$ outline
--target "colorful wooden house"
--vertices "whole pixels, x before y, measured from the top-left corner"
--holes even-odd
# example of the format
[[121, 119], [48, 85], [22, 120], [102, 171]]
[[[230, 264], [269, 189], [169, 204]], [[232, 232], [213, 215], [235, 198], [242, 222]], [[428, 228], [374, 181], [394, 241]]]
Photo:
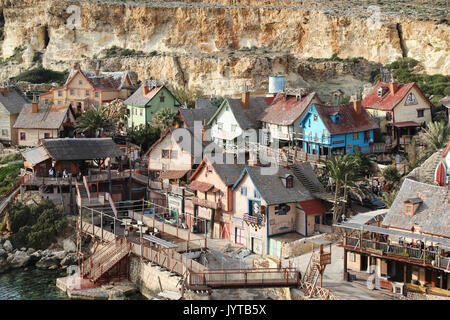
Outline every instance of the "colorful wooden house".
[[388, 82], [385, 75], [384, 79], [380, 79], [372, 90], [362, 101], [363, 107], [378, 120], [380, 124], [380, 130], [386, 137], [386, 142], [393, 147], [399, 145], [403, 146], [409, 144], [412, 136], [416, 135], [420, 130], [420, 128], [425, 126], [432, 121], [432, 115], [431, 110], [432, 104], [415, 82], [404, 84], [400, 84], [395, 81], [392, 76], [390, 82]]
[[55, 88], [46, 93], [41, 94], [39, 99], [41, 103], [60, 105], [71, 105], [75, 112], [82, 112], [90, 108], [97, 108], [103, 104], [110, 102], [116, 99], [126, 99], [131, 93], [133, 83], [128, 71], [108, 72], [104, 72], [98, 69], [94, 71], [76, 69], [71, 71], [64, 85]]
[[245, 165], [231, 164], [219, 164], [205, 156], [196, 170], [190, 178], [191, 182], [188, 187], [194, 192], [195, 196], [191, 199], [185, 199], [186, 219], [186, 224], [193, 230], [200, 233], [204, 233], [214, 238], [224, 238], [230, 240], [231, 228], [231, 220], [233, 212], [233, 196], [232, 187], [241, 174]]
[[0, 88], [0, 142], [7, 144], [13, 145], [17, 144], [17, 134], [14, 125], [20, 113], [25, 105], [29, 104], [29, 101], [26, 97], [18, 88], [10, 86], [4, 86]]
[[360, 101], [355, 101], [352, 103], [343, 105], [329, 106], [315, 103], [311, 105], [299, 124], [303, 130], [303, 148], [305, 153], [329, 156], [337, 154], [352, 154], [357, 148], [362, 152], [370, 152], [370, 148], [374, 141], [374, 129], [379, 127], [369, 114], [362, 106]]
[[161, 110], [168, 108], [176, 114], [181, 104], [168, 88], [161, 82], [154, 80], [145, 80], [142, 84], [124, 103], [127, 107], [128, 119], [128, 128], [135, 128], [141, 126], [145, 126], [152, 122], [153, 116]]

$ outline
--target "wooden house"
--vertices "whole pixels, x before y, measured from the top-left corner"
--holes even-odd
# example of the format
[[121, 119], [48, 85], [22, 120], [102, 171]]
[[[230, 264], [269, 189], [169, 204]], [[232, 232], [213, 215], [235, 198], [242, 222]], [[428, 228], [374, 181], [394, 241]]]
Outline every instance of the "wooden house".
[[0, 88], [0, 142], [6, 144], [13, 145], [17, 145], [17, 134], [14, 125], [18, 117], [24, 106], [30, 103], [26, 97], [18, 88], [11, 86], [4, 86]]

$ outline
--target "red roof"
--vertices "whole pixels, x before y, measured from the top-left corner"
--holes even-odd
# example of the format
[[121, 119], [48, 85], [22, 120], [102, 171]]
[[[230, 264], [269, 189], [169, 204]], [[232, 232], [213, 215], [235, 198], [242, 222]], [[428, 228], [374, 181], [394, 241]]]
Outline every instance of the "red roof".
[[[353, 103], [335, 106], [330, 106], [313, 103], [319, 115], [325, 126], [331, 134], [340, 134], [365, 131], [378, 128], [378, 126], [367, 111], [363, 107], [361, 112], [357, 113], [353, 107]], [[330, 116], [335, 115], [339, 112], [341, 121], [338, 123], [334, 123]]]
[[[397, 84], [398, 88], [394, 95], [391, 94], [390, 89], [390, 84], [388, 83], [382, 82], [379, 80], [371, 92], [362, 101], [362, 105], [367, 108], [382, 110], [386, 111], [390, 111], [396, 107], [401, 101], [410, 91], [415, 86], [422, 96], [428, 101], [428, 99], [424, 96], [422, 92], [415, 82], [404, 84]], [[385, 94], [378, 98], [378, 89], [385, 86], [386, 90]]]
[[213, 188], [214, 186], [211, 184], [204, 182], [197, 181], [193, 181], [188, 187], [193, 190], [201, 191], [202, 192], [206, 192]]
[[167, 170], [169, 171], [161, 172], [160, 178], [163, 179], [179, 179], [185, 176], [186, 174], [189, 170]]
[[326, 210], [322, 203], [319, 200], [315, 199], [311, 199], [313, 200], [308, 200], [299, 202], [299, 204], [302, 208], [304, 211], [306, 215], [310, 215], [321, 214], [326, 212]]
[[284, 98], [282, 93], [279, 93], [275, 98], [272, 105], [264, 111], [260, 118], [261, 121], [280, 125], [290, 125], [305, 113], [312, 102], [319, 103], [321, 102], [317, 97], [315, 92], [312, 92], [302, 98], [297, 100], [295, 96]]

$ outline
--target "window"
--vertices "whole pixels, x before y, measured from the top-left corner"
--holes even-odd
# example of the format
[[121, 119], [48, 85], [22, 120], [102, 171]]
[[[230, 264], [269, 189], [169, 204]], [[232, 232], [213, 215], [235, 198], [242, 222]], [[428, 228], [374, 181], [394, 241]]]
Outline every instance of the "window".
[[98, 98], [99, 96], [99, 92], [95, 92], [95, 98]]
[[79, 82], [79, 85], [81, 85], [83, 84], [82, 80], [79, 80], [78, 84]]
[[417, 112], [417, 117], [419, 118], [424, 117], [424, 110], [422, 109], [418, 109]]
[[284, 128], [280, 125], [276, 126], [278, 127], [278, 132], [281, 133], [282, 133], [282, 128]]
[[62, 101], [60, 100], [58, 100], [58, 105], [62, 105]]
[[26, 136], [25, 132], [21, 132], [20, 135], [20, 140], [24, 141], [25, 139], [26, 141]]
[[169, 159], [170, 157], [170, 150], [162, 150], [162, 158], [165, 159]]
[[351, 253], [350, 251], [349, 256], [350, 259], [348, 259], [352, 262], [356, 262], [356, 257], [355, 253]]
[[286, 188], [293, 188], [293, 176], [288, 176], [286, 179]]
[[223, 130], [223, 124], [222, 123], [218, 123], [217, 126], [218, 126], [218, 130]]
[[62, 97], [62, 92], [60, 89], [58, 92], [58, 96], [61, 97]]
[[86, 96], [90, 96], [90, 91], [88, 90], [85, 91]]
[[177, 159], [177, 150], [171, 150], [170, 158], [173, 159]]
[[370, 139], [370, 131], [365, 131], [364, 134], [364, 142], [368, 142]]
[[48, 99], [44, 99], [46, 100], [44, 101], [47, 106], [49, 102], [49, 100]]
[[74, 89], [70, 89], [70, 95], [74, 95]]
[[140, 116], [143, 116], [143, 110], [141, 108], [140, 112]]
[[316, 114], [314, 114], [314, 121], [317, 121], [318, 119], [318, 115]]
[[260, 197], [260, 196], [257, 190], [254, 190], [254, 197], [259, 199]]
[[231, 125], [231, 131], [234, 132], [237, 130], [237, 126], [235, 125]]
[[386, 119], [387, 121], [391, 121], [392, 119], [392, 114], [389, 112], [387, 112], [386, 115]]
[[44, 139], [49, 139], [50, 137], [50, 133], [44, 133]]
[[410, 93], [407, 97], [406, 102], [405, 100], [405, 105], [408, 105], [417, 104], [417, 101], [413, 93]]
[[241, 194], [247, 196], [247, 187], [243, 186], [241, 186], [240, 190]]
[[411, 216], [412, 216], [414, 212], [413, 211], [413, 205], [406, 205], [405, 203], [405, 214]]
[[[99, 103], [98, 102], [94, 102], [94, 105], [96, 109], [99, 107]], [[127, 112], [128, 114], [128, 109]]]
[[160, 96], [160, 102], [164, 102], [165, 100], [165, 96]]
[[358, 140], [358, 133], [354, 133], [353, 136], [353, 140]]
[[2, 136], [8, 136], [8, 129], [2, 129]]

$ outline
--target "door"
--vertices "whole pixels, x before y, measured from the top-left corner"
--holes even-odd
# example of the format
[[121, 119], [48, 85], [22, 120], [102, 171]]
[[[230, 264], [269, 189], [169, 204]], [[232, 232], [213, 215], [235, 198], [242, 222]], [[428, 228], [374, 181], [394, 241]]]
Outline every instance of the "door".
[[230, 238], [230, 225], [226, 223], [221, 222], [220, 225], [220, 238], [226, 239], [229, 240]]
[[252, 237], [252, 250], [254, 253], [262, 255], [263, 254], [262, 245], [262, 241], [263, 240]]

